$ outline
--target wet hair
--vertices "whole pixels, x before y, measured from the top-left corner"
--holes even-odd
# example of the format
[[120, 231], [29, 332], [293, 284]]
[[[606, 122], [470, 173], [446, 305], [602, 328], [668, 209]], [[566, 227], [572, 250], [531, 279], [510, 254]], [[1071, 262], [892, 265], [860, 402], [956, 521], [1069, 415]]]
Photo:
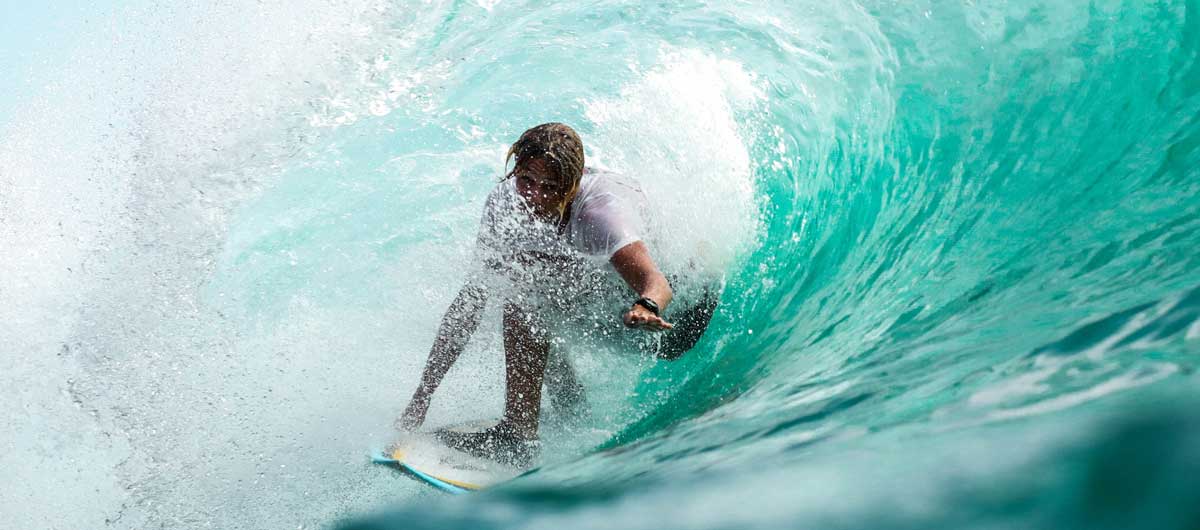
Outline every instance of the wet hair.
[[518, 168], [535, 159], [541, 159], [556, 178], [556, 182], [563, 190], [571, 190], [578, 185], [584, 170], [584, 153], [582, 141], [577, 133], [570, 127], [562, 123], [552, 122], [538, 125], [525, 131], [517, 141], [510, 148], [506, 156], [505, 165], [507, 167], [509, 160], [515, 157], [515, 163], [512, 170], [505, 175], [504, 179], [511, 178]]

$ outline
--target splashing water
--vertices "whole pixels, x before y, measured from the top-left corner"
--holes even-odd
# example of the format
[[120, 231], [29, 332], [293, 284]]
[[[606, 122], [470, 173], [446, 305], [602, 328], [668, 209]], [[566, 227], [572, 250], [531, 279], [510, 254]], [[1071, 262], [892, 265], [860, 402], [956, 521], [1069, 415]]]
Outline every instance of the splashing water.
[[[0, 394], [5, 398], [0, 463], [10, 475], [0, 493], [2, 528], [435, 528], [1112, 527], [1194, 528], [1200, 521], [1193, 479], [1200, 467], [1195, 367], [1200, 351], [1200, 9], [1196, 1], [1056, 3], [720, 2], [226, 2], [184, 7], [146, 0], [133, 3], [14, 8], [0, 23], [1, 66], [15, 74], [0, 89]], [[440, 317], [467, 272], [483, 200], [500, 175], [507, 145], [531, 124], [564, 120], [582, 132], [590, 162], [641, 180], [671, 238], [654, 251], [668, 260], [702, 256], [706, 270], [727, 278], [726, 294], [706, 338], [678, 362], [660, 362], [613, 349], [570, 351], [594, 409], [585, 426], [549, 426], [544, 466], [499, 489], [451, 501], [366, 462], [365, 452], [395, 436], [390, 425], [413, 390]], [[501, 411], [503, 383], [497, 317], [491, 313], [433, 401], [431, 422], [490, 416]]]

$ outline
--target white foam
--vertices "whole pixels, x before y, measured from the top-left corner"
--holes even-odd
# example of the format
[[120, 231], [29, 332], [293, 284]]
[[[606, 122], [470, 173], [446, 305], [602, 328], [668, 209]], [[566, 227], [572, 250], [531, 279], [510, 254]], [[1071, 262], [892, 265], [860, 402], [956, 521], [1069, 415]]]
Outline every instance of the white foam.
[[595, 163], [636, 178], [643, 186], [656, 214], [663, 237], [658, 251], [670, 269], [697, 260], [703, 269], [719, 275], [758, 233], [757, 207], [751, 159], [738, 118], [748, 115], [763, 98], [754, 75], [735, 62], [688, 49], [666, 49], [661, 54], [660, 65], [621, 90], [619, 97], [588, 101], [585, 116], [595, 124], [595, 132], [586, 139]]
[[219, 319], [199, 305], [195, 288], [203, 282], [218, 250], [229, 210], [276, 176], [280, 165], [311, 141], [304, 124], [323, 111], [311, 103], [331, 94], [348, 93], [365, 108], [374, 87], [349, 74], [374, 54], [363, 36], [371, 32], [380, 6], [371, 1], [342, 2], [248, 2], [134, 5], [112, 9], [75, 39], [80, 44], [54, 72], [39, 74], [50, 80], [32, 100], [21, 102], [0, 133], [0, 272], [0, 393], [8, 405], [0, 419], [0, 462], [15, 488], [0, 488], [0, 510], [15, 527], [139, 527], [148, 521], [189, 520], [220, 505], [203, 503], [200, 496], [230, 478], [203, 464], [218, 461], [227, 445], [213, 431], [235, 432], [240, 426], [226, 390], [261, 384], [261, 380], [214, 384], [237, 374], [239, 361], [227, 358], [229, 339]]

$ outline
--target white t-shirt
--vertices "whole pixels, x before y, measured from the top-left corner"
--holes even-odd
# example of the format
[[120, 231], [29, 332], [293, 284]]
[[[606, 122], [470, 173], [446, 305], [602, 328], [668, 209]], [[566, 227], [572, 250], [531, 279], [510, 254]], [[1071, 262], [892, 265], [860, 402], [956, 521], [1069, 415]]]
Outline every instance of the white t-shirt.
[[564, 227], [555, 226], [532, 216], [517, 192], [513, 178], [502, 182], [490, 193], [484, 209], [477, 244], [477, 258], [493, 270], [511, 271], [516, 266], [552, 266], [558, 270], [590, 266], [594, 269], [605, 266], [613, 254], [628, 244], [647, 238], [646, 230], [648, 209], [645, 195], [637, 184], [616, 174], [588, 168], [582, 177], [579, 190], [570, 207]]

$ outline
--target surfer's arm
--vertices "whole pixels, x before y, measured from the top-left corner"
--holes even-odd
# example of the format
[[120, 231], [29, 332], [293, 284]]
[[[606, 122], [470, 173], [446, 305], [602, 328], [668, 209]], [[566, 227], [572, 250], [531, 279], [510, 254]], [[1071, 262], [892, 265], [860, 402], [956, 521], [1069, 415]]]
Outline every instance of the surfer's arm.
[[397, 423], [398, 428], [411, 429], [419, 427], [423, 423], [432, 395], [449, 369], [459, 356], [479, 324], [488, 296], [488, 290], [483, 282], [468, 280], [444, 314], [419, 383], [410, 403]]
[[[671, 303], [673, 292], [668, 282], [651, 257], [645, 244], [641, 241], [635, 241], [617, 250], [610, 258], [610, 262], [625, 281], [639, 296], [648, 298], [656, 303], [661, 313]], [[674, 327], [646, 307], [635, 304], [624, 314], [624, 322], [628, 326], [658, 331]]]

